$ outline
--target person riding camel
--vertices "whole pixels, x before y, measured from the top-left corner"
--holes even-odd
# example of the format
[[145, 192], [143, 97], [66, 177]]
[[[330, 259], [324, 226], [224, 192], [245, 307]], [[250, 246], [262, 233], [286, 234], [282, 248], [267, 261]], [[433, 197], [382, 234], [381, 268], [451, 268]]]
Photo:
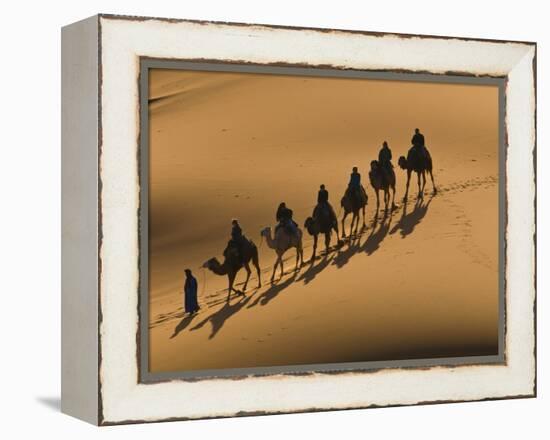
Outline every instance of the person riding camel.
[[421, 131], [417, 128], [415, 129], [415, 133], [413, 136], [411, 140], [413, 147], [417, 150], [421, 157], [425, 158], [427, 157], [425, 144], [425, 140], [424, 135], [419, 132]]
[[328, 190], [326, 190], [325, 185], [321, 183], [318, 193], [317, 201], [318, 205], [328, 204], [329, 196]]
[[277, 210], [276, 215], [276, 219], [278, 223], [276, 230], [280, 227], [284, 227], [289, 234], [293, 235], [297, 234], [297, 230], [298, 226], [294, 221], [292, 217], [293, 217], [293, 211], [287, 207], [285, 202], [281, 202]]
[[242, 228], [240, 226], [237, 219], [233, 219], [232, 221], [231, 238], [234, 242], [238, 242], [242, 240], [243, 236], [242, 232]]
[[393, 167], [392, 162], [391, 164], [392, 154], [391, 150], [389, 147], [387, 141], [384, 141], [381, 149], [379, 152], [378, 159], [379, 163], [387, 177], [391, 175]]
[[348, 191], [350, 195], [360, 196], [361, 184], [361, 176], [358, 172], [358, 168], [357, 167], [353, 167], [352, 172], [350, 176], [350, 180], [348, 184]]
[[314, 211], [314, 217], [317, 217], [317, 215], [324, 212], [331, 216], [332, 218], [336, 218], [336, 215], [332, 207], [329, 202], [329, 193], [324, 184], [321, 184], [318, 192], [317, 201], [317, 205]]
[[244, 244], [246, 239], [243, 234], [242, 230], [237, 219], [233, 219], [232, 221], [231, 238], [228, 243], [226, 250], [225, 249], [224, 254], [227, 258], [227, 253], [232, 251], [236, 253], [240, 257], [242, 258]]

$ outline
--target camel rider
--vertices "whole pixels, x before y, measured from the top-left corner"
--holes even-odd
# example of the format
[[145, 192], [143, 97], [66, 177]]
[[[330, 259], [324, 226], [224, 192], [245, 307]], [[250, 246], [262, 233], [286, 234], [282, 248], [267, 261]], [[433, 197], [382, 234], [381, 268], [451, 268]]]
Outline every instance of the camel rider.
[[378, 160], [381, 165], [388, 168], [393, 168], [393, 166], [391, 163], [392, 157], [392, 153], [386, 141], [384, 141], [381, 149], [379, 152]]
[[415, 133], [412, 138], [411, 142], [413, 146], [419, 152], [421, 156], [425, 158], [427, 157], [425, 145], [425, 140], [424, 135], [420, 133], [420, 129], [416, 128]]
[[318, 193], [317, 201], [318, 205], [328, 204], [329, 194], [327, 190], [326, 189], [324, 184], [321, 184]]
[[348, 192], [351, 196], [353, 194], [357, 195], [360, 195], [361, 185], [361, 176], [358, 172], [358, 168], [357, 167], [353, 167], [352, 172], [350, 176], [350, 180], [348, 186]]
[[[239, 224], [237, 219], [233, 219], [232, 221], [231, 238], [228, 244], [226, 251], [232, 249], [242, 258], [245, 239], [244, 235], [242, 234], [242, 230]], [[225, 251], [223, 256], [227, 256]]]
[[289, 234], [293, 235], [297, 234], [297, 225], [294, 221], [292, 217], [293, 217], [293, 211], [286, 206], [285, 202], [281, 202], [279, 206], [276, 213], [276, 219], [278, 223], [276, 230], [280, 227], [284, 227]]
[[233, 241], [237, 243], [241, 241], [243, 237], [242, 230], [239, 224], [237, 219], [233, 219], [232, 221], [231, 238]]
[[335, 213], [332, 207], [329, 202], [329, 193], [324, 184], [321, 184], [318, 192], [317, 201], [317, 205], [314, 211], [314, 218], [320, 213], [325, 213], [329, 215], [334, 218], [336, 217]]
[[384, 172], [389, 176], [391, 173], [393, 166], [391, 162], [392, 157], [392, 153], [386, 141], [384, 141], [381, 150], [379, 151], [378, 160]]

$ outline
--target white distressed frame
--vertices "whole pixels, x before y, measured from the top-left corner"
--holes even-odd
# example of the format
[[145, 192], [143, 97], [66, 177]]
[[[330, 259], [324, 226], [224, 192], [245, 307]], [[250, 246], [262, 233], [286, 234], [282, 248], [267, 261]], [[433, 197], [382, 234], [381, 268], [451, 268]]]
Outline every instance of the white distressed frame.
[[[100, 73], [100, 219], [102, 237], [99, 253], [101, 268], [99, 282], [100, 308], [99, 423], [106, 424], [317, 410], [534, 396], [536, 377], [534, 316], [535, 292], [535, 173], [533, 155], [535, 144], [535, 48], [533, 44], [375, 34], [206, 23], [99, 16]], [[138, 228], [139, 184], [138, 171], [139, 105], [138, 87], [139, 57], [196, 60], [220, 60], [240, 62], [306, 64], [370, 70], [403, 70], [436, 73], [459, 72], [474, 75], [506, 76], [507, 180], [506, 342], [506, 365], [439, 367], [427, 369], [390, 369], [368, 373], [316, 374], [305, 376], [274, 376], [142, 384], [138, 383], [138, 363], [136, 335], [138, 331]]]

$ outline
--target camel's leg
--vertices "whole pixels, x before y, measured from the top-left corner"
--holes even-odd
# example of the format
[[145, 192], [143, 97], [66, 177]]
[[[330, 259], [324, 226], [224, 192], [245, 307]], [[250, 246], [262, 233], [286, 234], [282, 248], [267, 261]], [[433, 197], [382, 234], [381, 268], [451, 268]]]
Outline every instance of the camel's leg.
[[229, 286], [228, 291], [227, 302], [229, 302], [231, 293], [233, 289], [233, 286], [236, 275], [236, 273], [230, 273], [229, 275], [228, 273]]
[[280, 259], [280, 278], [283, 278], [284, 274], [283, 263], [284, 265], [283, 261], [282, 254], [279, 259]]
[[338, 223], [337, 220], [336, 220], [333, 226], [334, 231], [335, 230], [337, 238], [337, 244], [340, 240], [339, 231], [338, 227]]
[[417, 172], [418, 189], [418, 198], [421, 198], [421, 173], [419, 172]]
[[314, 235], [313, 252], [310, 262], [313, 264], [314, 260], [315, 261], [317, 246], [318, 238], [318, 234], [316, 234]]
[[280, 261], [281, 257], [278, 253], [277, 256], [277, 258], [275, 263], [273, 269], [271, 280], [271, 283], [273, 283], [276, 271]]
[[301, 241], [297, 244], [296, 249], [296, 266], [295, 270], [298, 272], [303, 263], [303, 254], [302, 243]]
[[424, 190], [426, 189], [426, 171], [422, 171], [422, 194], [424, 194]]
[[404, 196], [403, 201], [406, 202], [408, 198], [409, 186], [410, 184], [411, 170], [407, 169], [407, 178], [405, 195]]
[[258, 255], [256, 254], [254, 254], [252, 260], [257, 272], [258, 282], [258, 288], [262, 287], [261, 286], [261, 271], [260, 271]]
[[377, 203], [376, 208], [376, 215], [378, 215], [379, 207], [379, 190], [377, 189], [375, 190]]
[[433, 193], [436, 194], [437, 192], [437, 190], [435, 184], [432, 170], [429, 170], [429, 173], [431, 178], [433, 189]]
[[342, 237], [344, 238], [346, 237], [345, 228], [345, 219], [347, 218], [348, 214], [348, 213], [346, 210], [342, 219], [342, 228], [343, 232]]
[[393, 185], [392, 188], [392, 203], [391, 207], [392, 211], [396, 208], [395, 201], [395, 185]]
[[244, 296], [247, 286], [249, 279], [251, 275], [251, 270], [249, 264], [250, 263], [245, 263], [244, 267], [247, 273], [246, 279], [243, 287], [242, 294]]
[[331, 235], [330, 231], [325, 233], [325, 254], [328, 254], [329, 250]]
[[362, 215], [363, 225], [363, 229], [365, 229], [366, 228], [365, 213], [366, 210], [365, 205], [362, 208]]

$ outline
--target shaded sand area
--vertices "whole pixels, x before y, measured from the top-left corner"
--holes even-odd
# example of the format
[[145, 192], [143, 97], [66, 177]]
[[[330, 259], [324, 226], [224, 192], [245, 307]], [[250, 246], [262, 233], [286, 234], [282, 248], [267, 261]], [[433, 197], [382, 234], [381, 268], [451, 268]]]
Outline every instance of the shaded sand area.
[[[150, 79], [150, 372], [288, 365], [497, 354], [498, 337], [498, 91], [497, 87], [225, 73], [153, 70]], [[294, 274], [294, 251], [286, 253], [285, 275], [272, 286], [269, 282], [276, 253], [260, 240], [260, 229], [275, 225], [275, 211], [281, 200], [287, 203], [301, 227], [314, 208], [318, 186], [325, 183], [337, 214], [352, 166], [358, 166], [368, 193], [367, 228], [340, 248], [310, 262], [312, 239], [304, 229], [305, 265]], [[405, 187], [406, 173], [397, 168], [397, 210], [375, 214], [375, 196], [368, 182], [368, 165], [377, 155], [382, 141], [387, 140], [393, 152], [393, 161], [406, 152], [415, 126], [421, 128], [433, 158], [438, 195], [432, 195], [430, 183], [423, 199], [416, 201], [416, 178], [411, 179], [411, 196], [407, 205], [401, 202]], [[227, 279], [200, 268], [203, 262], [214, 256], [221, 260], [233, 217], [238, 218], [245, 234], [259, 246], [263, 287], [259, 288], [253, 273], [246, 297], [233, 297], [227, 305]], [[184, 317], [182, 289], [186, 266], [192, 269], [199, 282], [200, 313], [192, 317]], [[238, 283], [245, 280], [244, 270], [237, 277]]]

